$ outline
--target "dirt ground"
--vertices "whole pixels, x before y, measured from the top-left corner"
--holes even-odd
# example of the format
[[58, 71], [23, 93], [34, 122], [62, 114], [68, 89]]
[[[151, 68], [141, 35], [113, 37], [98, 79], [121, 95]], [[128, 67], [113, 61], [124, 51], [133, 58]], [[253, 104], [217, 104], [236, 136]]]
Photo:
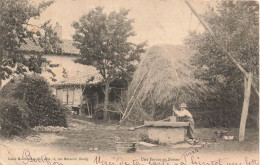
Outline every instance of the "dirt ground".
[[[46, 132], [42, 131], [34, 133], [25, 139], [21, 138], [7, 139], [1, 139], [2, 150], [8, 147], [11, 149], [16, 146], [20, 146], [21, 150], [18, 152], [23, 152], [22, 149], [29, 148], [36, 150], [49, 150], [62, 153], [66, 153], [68, 155], [88, 153], [88, 155], [95, 154], [118, 154], [116, 148], [115, 142], [137, 142], [147, 136], [146, 128], [133, 131], [128, 130], [129, 127], [121, 127], [117, 129], [114, 124], [105, 124], [94, 122], [94, 123], [86, 120], [73, 117], [69, 121], [69, 127], [65, 130], [54, 132]], [[192, 145], [185, 143], [174, 145], [158, 144], [152, 147], [139, 144], [137, 146], [137, 150], [134, 154], [140, 153], [143, 155], [155, 155], [158, 153], [164, 153], [172, 155], [179, 155], [177, 159], [182, 159], [185, 153], [198, 151], [202, 154], [208, 154], [213, 155], [217, 153], [228, 155], [228, 154], [233, 155], [239, 153], [249, 153], [249, 155], [254, 154], [258, 155], [259, 151], [259, 137], [257, 129], [246, 129], [246, 138], [244, 142], [238, 142], [238, 129], [229, 129], [228, 134], [234, 136], [233, 141], [226, 141], [216, 137], [215, 131], [225, 129], [215, 128], [196, 128], [195, 132], [197, 139], [207, 145], [201, 146], [194, 150]], [[105, 163], [101, 163], [102, 165], [106, 165]], [[154, 164], [158, 165], [162, 164]]]
[[[128, 131], [128, 127], [121, 127], [117, 129], [115, 124], [106, 125], [101, 123], [95, 124], [91, 122], [74, 118], [70, 120], [70, 126], [72, 129], [64, 132], [56, 133], [56, 135], [64, 139], [58, 139], [50, 144], [58, 148], [68, 150], [72, 150], [77, 152], [86, 151], [90, 148], [98, 148], [98, 151], [106, 152], [116, 151], [116, 147], [115, 142], [119, 141], [136, 142], [147, 136], [147, 133], [145, 128], [132, 131]], [[198, 140], [212, 144], [211, 147], [205, 148], [205, 152], [219, 152], [242, 151], [248, 151], [259, 152], [259, 137], [257, 129], [247, 129], [246, 133], [245, 142], [238, 142], [238, 128], [228, 129], [228, 135], [234, 136], [234, 140], [230, 141], [223, 140], [217, 137], [215, 133], [218, 130], [224, 130], [227, 128], [196, 128], [195, 133]], [[171, 145], [167, 145], [161, 144], [154, 147], [147, 147], [142, 145], [138, 145], [138, 150], [146, 150], [167, 151], [171, 150], [175, 146]], [[175, 148], [175, 150], [183, 150], [180, 144], [180, 148]]]

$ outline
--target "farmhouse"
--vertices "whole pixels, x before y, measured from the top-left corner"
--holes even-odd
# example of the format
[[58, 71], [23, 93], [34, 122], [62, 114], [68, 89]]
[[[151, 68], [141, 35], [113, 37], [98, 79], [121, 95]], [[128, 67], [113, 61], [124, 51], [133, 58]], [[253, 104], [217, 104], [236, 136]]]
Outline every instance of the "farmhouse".
[[47, 61], [42, 64], [42, 73], [41, 75], [47, 79], [53, 89], [53, 93], [62, 101], [62, 103], [76, 109], [86, 105], [86, 115], [92, 115], [93, 111], [93, 107], [103, 100], [103, 96], [100, 85], [101, 85], [102, 78], [98, 71], [92, 66], [89, 66], [76, 63], [73, 61], [80, 55], [80, 51], [73, 45], [73, 41], [67, 40], [62, 39], [62, 27], [57, 23], [54, 29], [61, 41], [60, 45], [61, 49], [61, 54], [54, 53], [50, 54], [45, 54], [43, 48], [36, 44], [30, 40], [26, 40], [27, 44], [23, 44], [20, 49], [29, 56], [35, 53], [42, 53], [42, 57]]

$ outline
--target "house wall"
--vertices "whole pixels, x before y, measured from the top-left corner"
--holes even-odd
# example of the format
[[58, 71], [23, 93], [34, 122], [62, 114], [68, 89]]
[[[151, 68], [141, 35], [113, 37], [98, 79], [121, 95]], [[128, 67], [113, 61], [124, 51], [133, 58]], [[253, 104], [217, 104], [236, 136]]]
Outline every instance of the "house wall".
[[67, 88], [69, 87], [65, 87], [63, 88], [55, 88], [56, 96], [60, 101], [62, 101], [63, 104], [68, 105], [74, 107], [78, 107], [81, 105], [82, 89], [80, 87], [76, 88], [78, 87], [73, 87]]
[[[83, 95], [82, 88], [78, 85], [84, 85], [91, 76], [96, 75], [95, 69], [93, 73], [93, 67], [88, 66], [73, 62], [76, 58], [76, 56], [51, 55], [43, 55], [43, 58], [47, 58], [45, 59], [51, 62], [50, 63], [55, 65], [57, 64], [59, 65], [50, 69], [55, 73], [55, 77], [53, 77], [57, 80], [54, 82], [50, 82], [55, 88], [56, 86], [56, 94], [57, 98], [61, 100], [63, 104], [73, 107], [78, 107], [81, 105], [82, 95]], [[64, 76], [64, 69], [65, 69], [67, 76], [67, 78], [65, 74]]]
[[[55, 78], [57, 81], [61, 81], [64, 79], [63, 68], [67, 71], [73, 71], [77, 72], [79, 64], [78, 64], [73, 61], [77, 58], [74, 56], [54, 55], [43, 55], [43, 58], [45, 58], [53, 64], [58, 64], [58, 67], [54, 67], [50, 69], [55, 73]], [[57, 98], [62, 101], [63, 104], [75, 107], [77, 107], [82, 104], [81, 103], [82, 91], [81, 87], [61, 87], [63, 86], [56, 88], [53, 87], [53, 91]], [[45, 67], [49, 66], [48, 65], [44, 66], [43, 67], [43, 71], [47, 71]]]
[[[67, 71], [74, 72], [72, 71], [77, 72], [78, 66], [80, 64], [78, 64], [73, 61], [77, 58], [75, 56], [71, 56], [55, 55], [43, 55], [43, 58], [47, 58], [45, 59], [51, 62], [51, 64], [60, 64], [58, 65], [60, 66], [51, 68], [52, 71], [56, 74], [55, 79], [57, 79], [57, 81], [63, 80], [63, 68]], [[42, 70], [45, 71], [47, 70], [43, 66]], [[46, 68], [49, 65], [45, 65]]]
[[[77, 86], [80, 84], [83, 85], [90, 79], [94, 76], [95, 76], [95, 81], [98, 82], [98, 72], [94, 67], [90, 66], [83, 65], [78, 63], [73, 62], [78, 57], [74, 56], [54, 55], [43, 55], [43, 58], [46, 58], [46, 60], [50, 61], [51, 64], [59, 64], [58, 67], [54, 67], [50, 69], [55, 73], [55, 77], [53, 77], [57, 80], [55, 82], [51, 82], [52, 85], [57, 87], [56, 92], [57, 97], [65, 104], [71, 106], [77, 107], [82, 104], [81, 103], [83, 93], [81, 87]], [[64, 77], [64, 69], [66, 70], [68, 77]], [[88, 97], [90, 98], [94, 97], [92, 95]], [[45, 66], [48, 67], [48, 65]]]

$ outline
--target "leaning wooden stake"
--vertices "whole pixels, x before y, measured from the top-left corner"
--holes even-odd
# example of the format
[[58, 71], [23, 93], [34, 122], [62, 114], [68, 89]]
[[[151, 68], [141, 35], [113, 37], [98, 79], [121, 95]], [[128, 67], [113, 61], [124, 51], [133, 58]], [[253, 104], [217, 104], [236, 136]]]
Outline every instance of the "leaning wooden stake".
[[130, 99], [127, 104], [127, 106], [124, 112], [120, 121], [118, 122], [121, 123], [123, 121], [126, 115], [131, 102], [132, 102], [133, 98], [134, 100], [135, 94], [136, 92], [139, 87], [144, 79], [144, 78], [148, 72], [148, 69], [145, 73], [136, 87], [133, 93], [131, 98]]
[[122, 118], [118, 126], [119, 127], [120, 127], [130, 114], [135, 104], [138, 99], [141, 92], [145, 85], [144, 85], [139, 92], [133, 103], [128, 112], [124, 117], [125, 118]]
[[240, 124], [239, 137], [239, 141], [244, 141], [245, 135], [246, 122], [248, 113], [249, 104], [251, 89], [252, 77], [252, 73], [250, 72], [248, 77], [248, 81], [246, 77], [245, 78], [245, 89], [244, 98], [243, 107], [242, 111]]

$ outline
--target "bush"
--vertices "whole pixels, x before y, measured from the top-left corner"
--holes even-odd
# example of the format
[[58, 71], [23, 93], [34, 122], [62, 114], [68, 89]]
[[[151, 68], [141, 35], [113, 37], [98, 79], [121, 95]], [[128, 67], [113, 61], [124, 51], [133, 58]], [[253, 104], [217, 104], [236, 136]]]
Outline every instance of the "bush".
[[[118, 103], [110, 103], [108, 104], [108, 108], [109, 112], [108, 113], [109, 119], [114, 120], [118, 120], [118, 121], [120, 120], [120, 116], [119, 112], [115, 106]], [[104, 113], [104, 106], [103, 104], [99, 104], [94, 110], [93, 117], [95, 119], [101, 120], [105, 117], [103, 115]]]
[[17, 98], [23, 98], [31, 110], [29, 114], [29, 119], [30, 117], [29, 123], [31, 127], [43, 125], [44, 126], [67, 126], [66, 117], [66, 109], [58, 99], [53, 95], [48, 83], [45, 79], [39, 76], [35, 75], [31, 76], [25, 76], [22, 82], [18, 84], [18, 85], [15, 91], [14, 97]]
[[32, 75], [27, 75], [14, 80], [10, 82], [2, 89], [1, 93], [7, 95], [16, 99], [23, 100], [27, 105], [30, 110], [28, 114], [29, 119], [28, 122], [31, 127], [40, 126], [40, 125], [45, 126], [67, 126], [67, 122], [66, 117], [67, 108], [53, 95], [48, 83], [45, 79], [38, 75], [34, 74]]
[[6, 99], [0, 98], [0, 112], [1, 130], [1, 134], [7, 137], [16, 136], [24, 136], [29, 132], [30, 128], [28, 124], [28, 112], [30, 111], [25, 102], [20, 101], [12, 99]]
[[93, 117], [95, 119], [101, 120], [105, 117], [103, 116], [104, 110], [103, 112], [104, 108], [104, 105], [103, 104], [99, 104], [94, 110]]

